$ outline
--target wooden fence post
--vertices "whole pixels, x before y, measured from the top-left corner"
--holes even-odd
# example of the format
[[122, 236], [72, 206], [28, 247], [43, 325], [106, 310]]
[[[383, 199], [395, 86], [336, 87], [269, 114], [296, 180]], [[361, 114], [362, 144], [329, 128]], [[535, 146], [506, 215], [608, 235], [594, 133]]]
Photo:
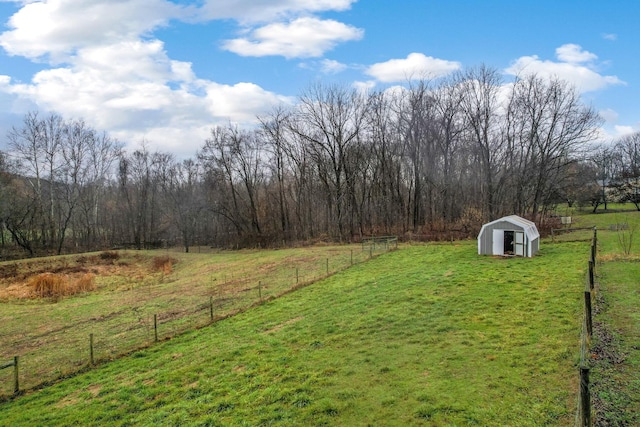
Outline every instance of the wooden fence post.
[[581, 423], [580, 425], [584, 427], [591, 427], [591, 403], [590, 399], [589, 378], [589, 367], [581, 366], [580, 369], [580, 389]]
[[296, 284], [300, 283], [299, 282], [299, 268], [296, 268]]
[[326, 261], [326, 274], [329, 275], [329, 258], [327, 258]]
[[591, 291], [585, 291], [584, 294], [585, 307], [586, 325], [588, 339], [590, 340], [592, 335], [592, 314]]
[[353, 265], [353, 249], [351, 249], [350, 254], [350, 265]]
[[262, 299], [261, 292], [261, 282], [260, 280], [258, 284], [259, 297], [260, 301]]
[[158, 342], [158, 338], [157, 321], [157, 314], [154, 314], [154, 341], [157, 342]]
[[213, 301], [213, 296], [210, 296], [210, 320], [213, 321], [214, 319]]
[[19, 358], [18, 356], [14, 356], [14, 394], [18, 394], [19, 392]]
[[589, 260], [589, 289], [592, 290], [594, 289], [594, 262], [593, 260]]
[[89, 337], [90, 345], [90, 364], [93, 365], [94, 365], [94, 334], [92, 333], [91, 332]]

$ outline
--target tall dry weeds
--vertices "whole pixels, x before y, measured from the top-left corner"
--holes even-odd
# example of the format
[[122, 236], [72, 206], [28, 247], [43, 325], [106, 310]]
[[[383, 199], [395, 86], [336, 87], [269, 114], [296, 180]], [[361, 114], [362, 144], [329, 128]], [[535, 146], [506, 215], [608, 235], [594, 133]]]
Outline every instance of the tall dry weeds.
[[159, 257], [154, 257], [153, 262], [153, 266], [154, 270], [159, 271], [166, 275], [171, 273], [173, 266], [177, 261], [176, 259], [169, 256], [157, 256]]
[[33, 295], [37, 298], [52, 298], [56, 299], [76, 294], [95, 290], [95, 275], [88, 273], [71, 282], [67, 276], [51, 273], [42, 273], [30, 278], [29, 285], [33, 290]]

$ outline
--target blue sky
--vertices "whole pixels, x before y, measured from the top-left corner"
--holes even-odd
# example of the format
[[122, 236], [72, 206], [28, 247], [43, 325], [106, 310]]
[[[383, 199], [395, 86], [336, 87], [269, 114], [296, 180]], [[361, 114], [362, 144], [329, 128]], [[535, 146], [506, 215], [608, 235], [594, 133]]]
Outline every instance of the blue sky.
[[383, 89], [407, 82], [408, 76], [442, 76], [482, 64], [502, 71], [506, 83], [522, 70], [567, 79], [579, 89], [586, 103], [591, 104], [605, 119], [601, 132], [602, 141], [640, 130], [640, 31], [637, 24], [640, 13], [640, 3], [635, 0], [532, 0], [392, 0], [200, 0], [196, 1], [138, 0], [0, 0], [0, 148], [4, 148], [8, 127], [18, 125], [27, 111], [57, 112], [68, 118], [82, 118], [98, 130], [105, 130], [133, 149], [144, 140], [149, 147], [184, 157], [195, 154], [213, 125], [232, 122], [248, 126], [278, 103], [290, 104], [312, 81], [335, 82], [365, 89]]

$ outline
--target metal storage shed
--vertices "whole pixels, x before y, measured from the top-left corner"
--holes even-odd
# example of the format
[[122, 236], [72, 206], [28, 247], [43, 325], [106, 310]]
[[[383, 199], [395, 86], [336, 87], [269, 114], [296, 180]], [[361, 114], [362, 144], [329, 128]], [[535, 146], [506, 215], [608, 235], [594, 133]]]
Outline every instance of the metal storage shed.
[[539, 249], [540, 236], [536, 226], [533, 222], [515, 215], [511, 215], [493, 221], [483, 225], [478, 236], [478, 254], [485, 255], [498, 255], [502, 256], [509, 255], [531, 257], [537, 253]]

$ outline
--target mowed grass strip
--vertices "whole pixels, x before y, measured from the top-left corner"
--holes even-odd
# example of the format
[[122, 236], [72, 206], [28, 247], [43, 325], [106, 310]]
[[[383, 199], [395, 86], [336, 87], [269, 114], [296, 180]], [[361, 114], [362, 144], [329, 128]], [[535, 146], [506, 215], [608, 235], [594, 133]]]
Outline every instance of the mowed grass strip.
[[640, 310], [640, 262], [640, 258], [630, 262], [618, 259], [604, 263], [600, 266], [600, 311], [595, 318], [597, 330], [593, 345], [594, 353], [591, 362], [592, 367], [593, 395], [595, 399], [595, 412], [600, 425], [640, 425]]
[[640, 312], [638, 308], [640, 304], [640, 212], [624, 210], [632, 206], [614, 206], [621, 211], [615, 213], [592, 215], [585, 215], [584, 219], [592, 221], [598, 225], [598, 238], [599, 254], [596, 268], [597, 280], [597, 313], [594, 318], [596, 333], [592, 342], [591, 375], [596, 425], [640, 425]]
[[274, 425], [514, 425], [527, 426], [572, 424], [575, 414], [584, 268], [590, 247], [582, 243], [543, 244], [540, 255], [534, 259], [478, 257], [474, 241], [453, 245], [409, 246], [360, 265], [237, 316], [149, 348], [37, 392], [0, 404], [0, 425]]
[[[187, 253], [160, 251], [121, 251], [111, 266], [94, 265], [90, 260], [103, 254], [55, 257], [1, 264], [4, 269], [15, 269], [16, 276], [25, 276], [24, 284], [7, 281], [0, 284], [0, 365], [20, 356], [20, 388], [27, 389], [83, 369], [90, 362], [89, 335], [94, 333], [94, 357], [97, 362], [113, 359], [124, 353], [146, 346], [154, 341], [153, 316], [157, 315], [159, 340], [210, 323], [210, 302], [213, 298], [214, 317], [219, 318], [258, 303], [260, 296], [264, 299], [276, 296], [299, 284], [316, 280], [327, 275], [327, 260], [330, 273], [349, 267], [352, 260], [356, 263], [368, 260], [370, 254], [359, 245], [333, 245], [269, 251], [249, 250], [210, 253]], [[28, 286], [29, 271], [72, 271], [80, 267], [98, 271], [95, 277], [95, 291], [53, 299], [48, 298], [22, 299], [7, 297], [9, 287]], [[13, 387], [11, 368], [0, 371], [0, 397], [12, 395]], [[159, 268], [153, 264], [165, 258], [176, 262], [171, 268]], [[111, 269], [110, 274], [100, 274], [107, 268]]]

